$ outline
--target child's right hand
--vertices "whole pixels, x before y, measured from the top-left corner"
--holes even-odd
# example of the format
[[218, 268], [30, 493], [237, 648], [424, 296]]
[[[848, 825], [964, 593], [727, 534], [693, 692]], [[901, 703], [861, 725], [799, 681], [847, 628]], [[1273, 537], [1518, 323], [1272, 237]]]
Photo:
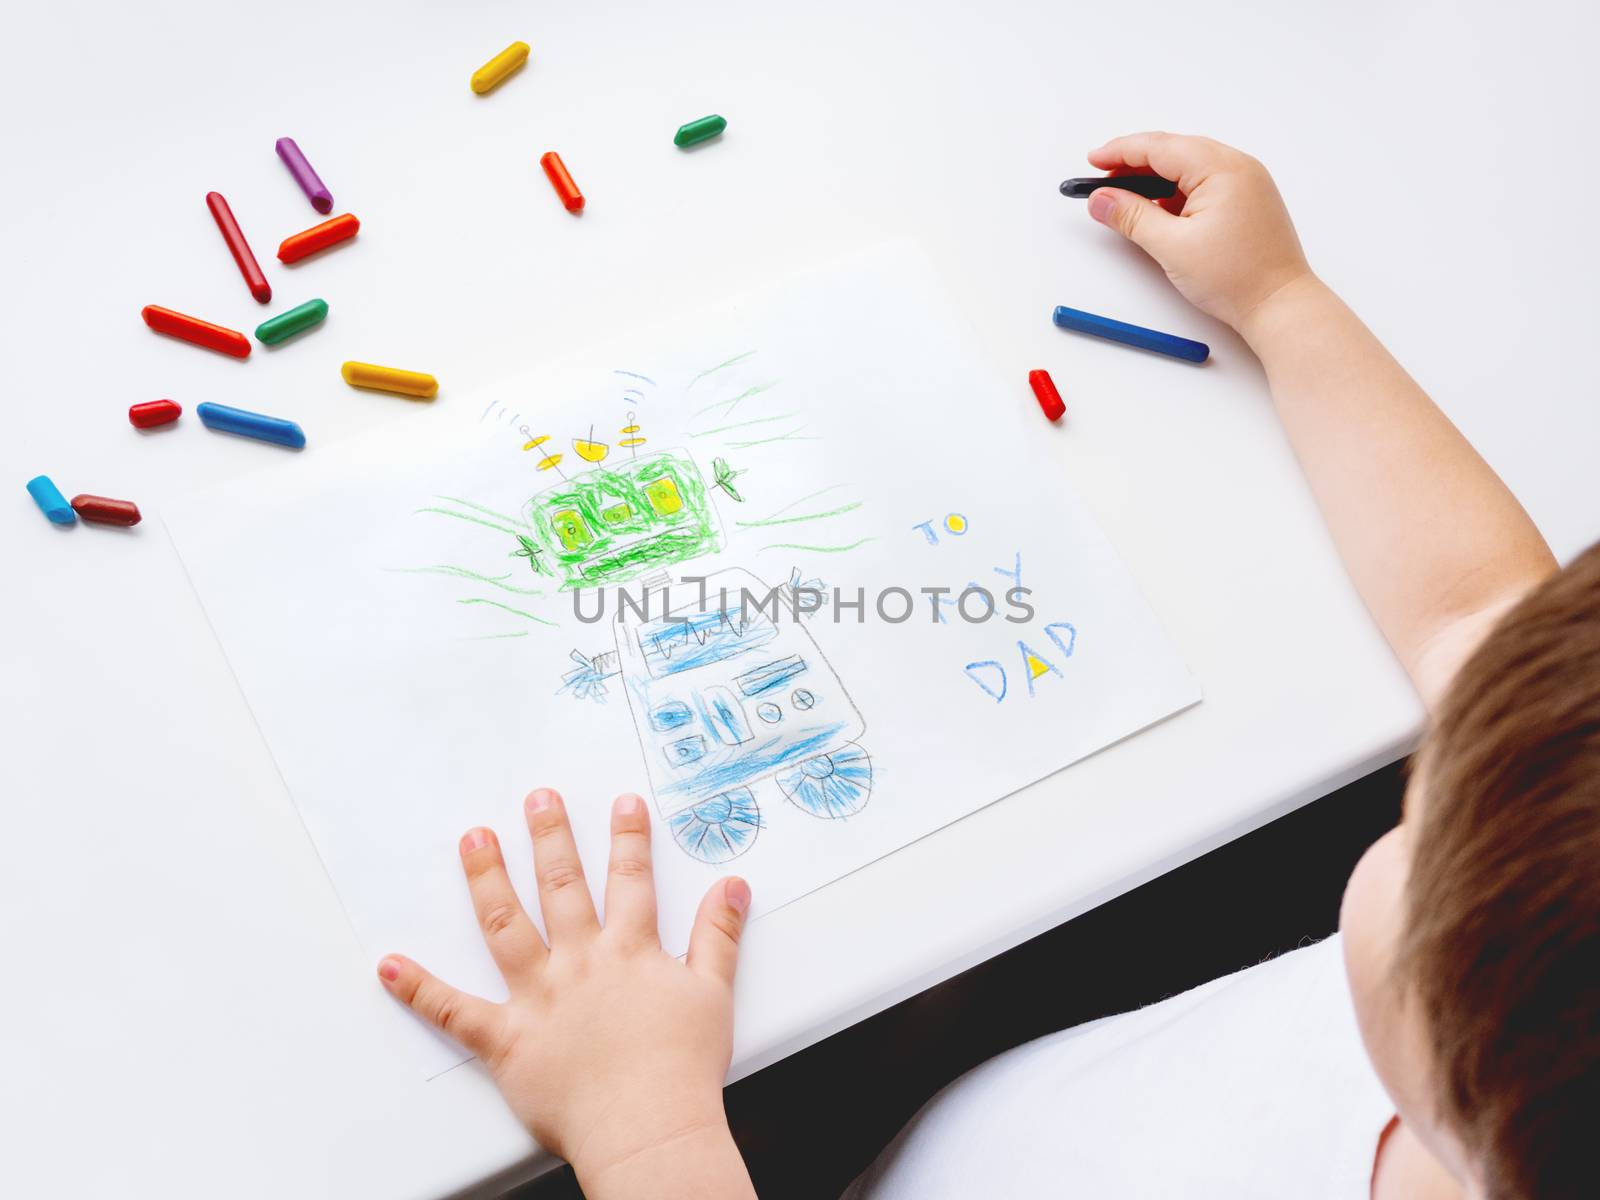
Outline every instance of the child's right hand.
[[1094, 191], [1087, 202], [1090, 216], [1120, 232], [1155, 258], [1180, 292], [1193, 304], [1248, 336], [1246, 324], [1266, 299], [1288, 286], [1313, 277], [1288, 213], [1269, 173], [1260, 162], [1237, 150], [1207, 138], [1156, 132], [1119, 137], [1088, 154], [1090, 164], [1114, 174], [1155, 174], [1177, 182], [1181, 195], [1163, 203], [1111, 187]]

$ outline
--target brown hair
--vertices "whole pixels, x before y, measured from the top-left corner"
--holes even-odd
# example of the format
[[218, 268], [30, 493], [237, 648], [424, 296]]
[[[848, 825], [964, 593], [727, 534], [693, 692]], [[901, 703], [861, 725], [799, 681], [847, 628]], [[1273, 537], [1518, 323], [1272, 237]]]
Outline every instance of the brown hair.
[[1426, 1018], [1437, 1077], [1436, 1098], [1442, 1114], [1480, 1165], [1492, 1200], [1559, 1200], [1600, 1194], [1600, 1162], [1592, 1149], [1600, 1121], [1600, 548], [1598, 544], [1528, 595], [1501, 620], [1454, 680], [1419, 762], [1429, 796], [1415, 839], [1406, 897], [1409, 919], [1397, 966]]

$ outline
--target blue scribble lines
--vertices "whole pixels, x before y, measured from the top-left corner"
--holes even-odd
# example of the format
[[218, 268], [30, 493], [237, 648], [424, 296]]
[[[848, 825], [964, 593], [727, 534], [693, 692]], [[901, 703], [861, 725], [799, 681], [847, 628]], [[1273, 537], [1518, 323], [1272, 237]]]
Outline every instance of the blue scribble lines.
[[797, 654], [759, 666], [737, 677], [735, 681], [741, 693], [749, 698], [783, 686], [806, 669], [806, 663]]
[[666, 744], [663, 749], [670, 766], [684, 766], [699, 761], [706, 754], [706, 739], [700, 735], [690, 735]]
[[687, 705], [678, 701], [672, 701], [658, 707], [649, 714], [649, 720], [652, 730], [659, 733], [669, 732], [687, 724], [692, 720], [693, 714]]
[[569, 694], [580, 700], [593, 700], [599, 703], [604, 703], [609, 693], [604, 681], [616, 673], [616, 655], [614, 651], [607, 651], [591, 659], [574, 649], [569, 656], [578, 666], [563, 675], [563, 684], [556, 694]]
[[[968, 663], [964, 669], [967, 676], [998, 703], [1003, 702], [1008, 691], [1008, 676], [1005, 666], [997, 660], [981, 660]], [[1027, 693], [1030, 698], [1036, 694], [1036, 681], [1048, 673], [1062, 678], [1063, 673], [1052, 659], [1019, 639], [1016, 643], [1027, 688]], [[1063, 660], [1072, 656], [1076, 644], [1077, 630], [1072, 624], [1065, 622], [1051, 622], [1043, 626], [1042, 631], [1055, 646], [1059, 657]]]
[[[1072, 624], [1065, 622], [1055, 622], [1045, 625], [1044, 630], [1045, 634], [1052, 640], [1060, 651], [1063, 657], [1070, 657], [1074, 651], [1077, 635], [1077, 630]], [[1066, 641], [1062, 640], [1060, 631], [1066, 631]]]
[[664, 618], [646, 623], [638, 632], [638, 639], [645, 661], [653, 676], [693, 670], [743, 653], [776, 637], [778, 632], [774, 622], [751, 605], [738, 604], [729, 608], [716, 607], [686, 616]]
[[667, 819], [668, 828], [676, 843], [693, 857], [705, 863], [725, 863], [748, 849], [761, 825], [759, 810], [749, 788], [736, 788], [682, 810]]
[[[1066, 678], [1058, 663], [1073, 656], [1077, 639], [1077, 628], [1068, 621], [1054, 621], [1038, 627], [1037, 632], [1047, 637], [1055, 649], [1043, 650], [1021, 638], [1014, 641], [1027, 696], [1031, 699], [1037, 696], [1039, 681], [1047, 676]], [[966, 621], [982, 623], [995, 616], [994, 594], [976, 580], [969, 579], [965, 590], [951, 599], [952, 588], [924, 589], [932, 599], [931, 616], [937, 624], [950, 625], [945, 609], [954, 606]], [[1028, 599], [1033, 591], [1024, 584], [1021, 550], [1013, 552], [1010, 565], [991, 565], [991, 572], [1007, 581], [1002, 593], [1008, 608], [1024, 614], [1004, 617], [1007, 622], [1032, 625], [1037, 609]], [[998, 705], [1009, 695], [1011, 678], [1018, 665], [1014, 660], [1010, 670], [1000, 657], [968, 661], [962, 669], [967, 677]], [[910, 533], [919, 534], [925, 546], [939, 548], [953, 539], [966, 537], [973, 528], [965, 513], [951, 511], [940, 520], [931, 519], [911, 525]], [[967, 598], [976, 595], [986, 600], [987, 612], [975, 617], [966, 607]]]
[[713, 731], [718, 741], [728, 745], [740, 745], [754, 738], [741, 706], [728, 688], [713, 684], [703, 688], [695, 695], [695, 706], [702, 723]]
[[814, 816], [829, 818], [845, 817], [857, 812], [871, 786], [871, 763], [859, 746], [847, 745], [842, 751], [813, 757], [778, 775], [779, 786], [791, 801]]
[[822, 819], [843, 819], [861, 811], [871, 797], [872, 760], [857, 741], [866, 725], [840, 680], [802, 622], [804, 586], [784, 591], [785, 602], [766, 608], [752, 598], [775, 594], [747, 571], [732, 568], [708, 577], [697, 598], [674, 606], [656, 620], [630, 621], [619, 611], [615, 649], [590, 657], [576, 653], [562, 691], [603, 700], [606, 679], [621, 676], [658, 811], [677, 845], [700, 863], [721, 864], [749, 850], [763, 826], [758, 792], [768, 784], [803, 813]]
[[[1005, 699], [1008, 685], [1006, 672], [1002, 664], [996, 660], [978, 660], [967, 664], [964, 670], [967, 675], [998, 703]], [[987, 682], [979, 671], [989, 673]], [[998, 674], [997, 688], [995, 678]]]
[[[846, 725], [836, 722], [821, 727], [807, 729], [798, 737], [772, 736], [736, 755], [721, 756], [719, 761], [697, 768], [695, 775], [672, 780], [658, 791], [658, 803], [664, 798], [689, 797], [706, 792], [714, 794], [732, 787], [743, 786], [760, 780], [791, 764], [819, 756], [820, 752], [843, 736]], [[691, 759], [668, 760], [672, 766], [685, 766], [702, 761], [714, 743], [707, 743], [702, 735], [694, 735], [702, 744], [702, 752]]]
[[797, 615], [809, 620], [825, 603], [826, 584], [819, 576], [802, 580], [799, 568], [792, 568], [788, 581], [783, 585], [784, 602], [790, 606]]
[[994, 573], [1012, 580], [1012, 588], [1023, 589], [1021, 553], [1017, 550], [1014, 561], [1014, 568], [1010, 569], [999, 566], [993, 568]]

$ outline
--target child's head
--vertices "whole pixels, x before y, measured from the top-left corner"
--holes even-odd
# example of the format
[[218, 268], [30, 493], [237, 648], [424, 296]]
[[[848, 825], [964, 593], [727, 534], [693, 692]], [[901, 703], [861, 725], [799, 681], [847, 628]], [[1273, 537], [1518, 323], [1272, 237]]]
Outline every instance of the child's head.
[[1347, 963], [1362, 1033], [1380, 1075], [1407, 1124], [1451, 1171], [1488, 1200], [1590, 1196], [1598, 1190], [1591, 1146], [1600, 1112], [1600, 546], [1595, 546], [1510, 611], [1463, 667], [1418, 758], [1401, 826], [1373, 847], [1352, 876], [1343, 912]]

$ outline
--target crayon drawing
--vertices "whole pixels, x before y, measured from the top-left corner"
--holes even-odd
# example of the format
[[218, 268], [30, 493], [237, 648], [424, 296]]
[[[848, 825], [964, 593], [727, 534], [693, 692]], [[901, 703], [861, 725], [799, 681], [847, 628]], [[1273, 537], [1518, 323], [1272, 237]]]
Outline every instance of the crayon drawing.
[[[662, 946], [684, 951], [697, 902], [717, 876], [734, 870], [752, 886], [754, 921], [1196, 701], [1199, 693], [1167, 635], [1063, 474], [1028, 388], [986, 365], [915, 250], [890, 246], [646, 331], [622, 322], [589, 351], [399, 415], [393, 426], [275, 464], [162, 514], [289, 790], [363, 943], [375, 955], [400, 947], [458, 986], [492, 996], [502, 984], [462, 902], [458, 842], [463, 830], [488, 825], [504, 839], [513, 886], [532, 894], [532, 864], [520, 834], [526, 792], [547, 785], [564, 795], [589, 884], [605, 880], [611, 802], [625, 792], [643, 796], [650, 811]], [[413, 1043], [422, 1074], [461, 1060], [396, 1010], [396, 1041]], [[1085, 789], [1063, 789], [1060, 803], [1099, 804]]]
[[699, 862], [721, 865], [749, 849], [762, 825], [757, 787], [771, 786], [796, 808], [814, 817], [832, 819], [852, 816], [866, 804], [872, 789], [872, 761], [858, 743], [865, 721], [801, 619], [807, 611], [799, 596], [816, 592], [806, 587], [769, 588], [746, 570], [732, 569], [704, 577], [698, 598], [672, 607], [655, 619], [628, 621], [629, 605], [619, 607], [614, 649], [588, 657], [574, 653], [578, 667], [566, 676], [566, 687], [588, 698], [603, 681], [621, 675], [657, 810], [676, 844]]
[[[836, 520], [862, 510], [865, 501], [838, 496], [849, 484], [837, 483], [803, 494], [764, 515], [725, 520], [717, 505], [744, 505], [757, 496], [748, 477], [810, 479], [808, 473], [783, 464], [798, 444], [820, 442], [795, 412], [753, 414], [772, 396], [778, 380], [739, 374], [759, 368], [758, 354], [749, 350], [697, 371], [681, 387], [666, 387], [643, 373], [618, 369], [608, 372], [626, 382], [619, 399], [630, 407], [613, 443], [597, 439], [594, 424], [567, 444], [521, 423], [522, 411], [492, 400], [478, 419], [515, 429], [522, 451], [543, 483], [533, 495], [498, 509], [454, 495], [439, 495], [413, 513], [447, 516], [510, 536], [515, 545], [502, 552], [525, 565], [541, 586], [504, 588], [535, 597], [624, 584], [727, 551], [747, 555], [777, 550], [845, 554], [878, 540]], [[444, 573], [499, 589], [508, 577], [487, 565], [436, 564], [390, 568], [412, 574]], [[831, 531], [809, 542], [769, 541], [761, 535], [772, 527], [810, 526], [821, 522]], [[657, 425], [674, 430], [664, 450], [651, 445], [639, 408], [658, 409]], [[457, 604], [483, 605], [545, 625], [553, 624], [493, 597], [459, 598]], [[605, 689], [580, 680], [572, 689], [591, 699], [604, 699]], [[762, 471], [734, 464], [719, 451], [764, 461]], [[489, 639], [527, 635], [524, 630], [475, 636]], [[763, 428], [776, 421], [788, 427], [772, 434]], [[687, 444], [716, 438], [706, 450]], [[707, 400], [725, 380], [722, 398]], [[811, 503], [826, 494], [833, 499], [823, 506]]]
[[602, 451], [588, 461], [598, 464], [537, 495], [528, 504], [528, 520], [539, 544], [534, 569], [558, 574], [562, 591], [622, 583], [667, 566], [683, 563], [722, 549], [721, 530], [698, 467], [685, 452], [666, 451], [624, 461], [611, 468], [598, 465], [606, 457]]
[[[719, 554], [730, 544], [716, 502], [744, 505], [744, 469], [713, 453], [709, 478], [690, 449], [652, 447], [637, 411], [628, 411], [615, 445], [596, 439], [594, 427], [570, 441], [571, 455], [551, 436], [518, 427], [538, 479], [553, 479], [509, 515], [456, 497], [439, 497], [454, 508], [423, 507], [514, 536], [513, 557], [523, 560], [551, 593], [577, 593], [644, 580], [643, 608], [635, 601], [632, 621], [620, 596], [612, 644], [587, 654], [574, 648], [558, 692], [603, 705], [620, 678], [658, 815], [677, 846], [698, 862], [717, 866], [749, 850], [763, 826], [762, 807], [780, 797], [814, 818], [839, 819], [860, 811], [872, 793], [872, 761], [858, 743], [866, 723], [801, 619], [809, 613], [800, 596], [820, 596], [820, 580], [802, 581], [797, 568], [782, 587], [771, 589], [743, 568], [725, 569], [704, 578], [696, 601], [681, 603], [649, 620], [652, 586], [669, 597], [672, 569]], [[731, 387], [723, 398], [697, 404], [675, 441], [730, 435], [748, 441], [747, 427], [792, 421], [793, 413], [732, 417], [773, 390], [774, 381]], [[734, 521], [733, 534], [752, 540], [770, 527], [804, 525], [846, 517], [862, 508], [861, 500], [816, 501], [845, 487], [841, 484], [809, 492], [763, 516]], [[696, 373], [677, 397], [714, 388], [720, 373], [756, 358], [747, 352]], [[768, 454], [789, 454], [785, 444], [813, 438], [763, 437]], [[650, 401], [661, 407], [660, 389], [650, 376], [617, 370], [616, 374], [651, 385]], [[548, 624], [500, 598], [477, 601]], [[630, 385], [623, 395], [632, 404], [647, 402], [646, 392]], [[456, 576], [490, 582], [486, 575], [454, 567]], [[854, 549], [871, 539], [846, 539], [835, 551]]]

